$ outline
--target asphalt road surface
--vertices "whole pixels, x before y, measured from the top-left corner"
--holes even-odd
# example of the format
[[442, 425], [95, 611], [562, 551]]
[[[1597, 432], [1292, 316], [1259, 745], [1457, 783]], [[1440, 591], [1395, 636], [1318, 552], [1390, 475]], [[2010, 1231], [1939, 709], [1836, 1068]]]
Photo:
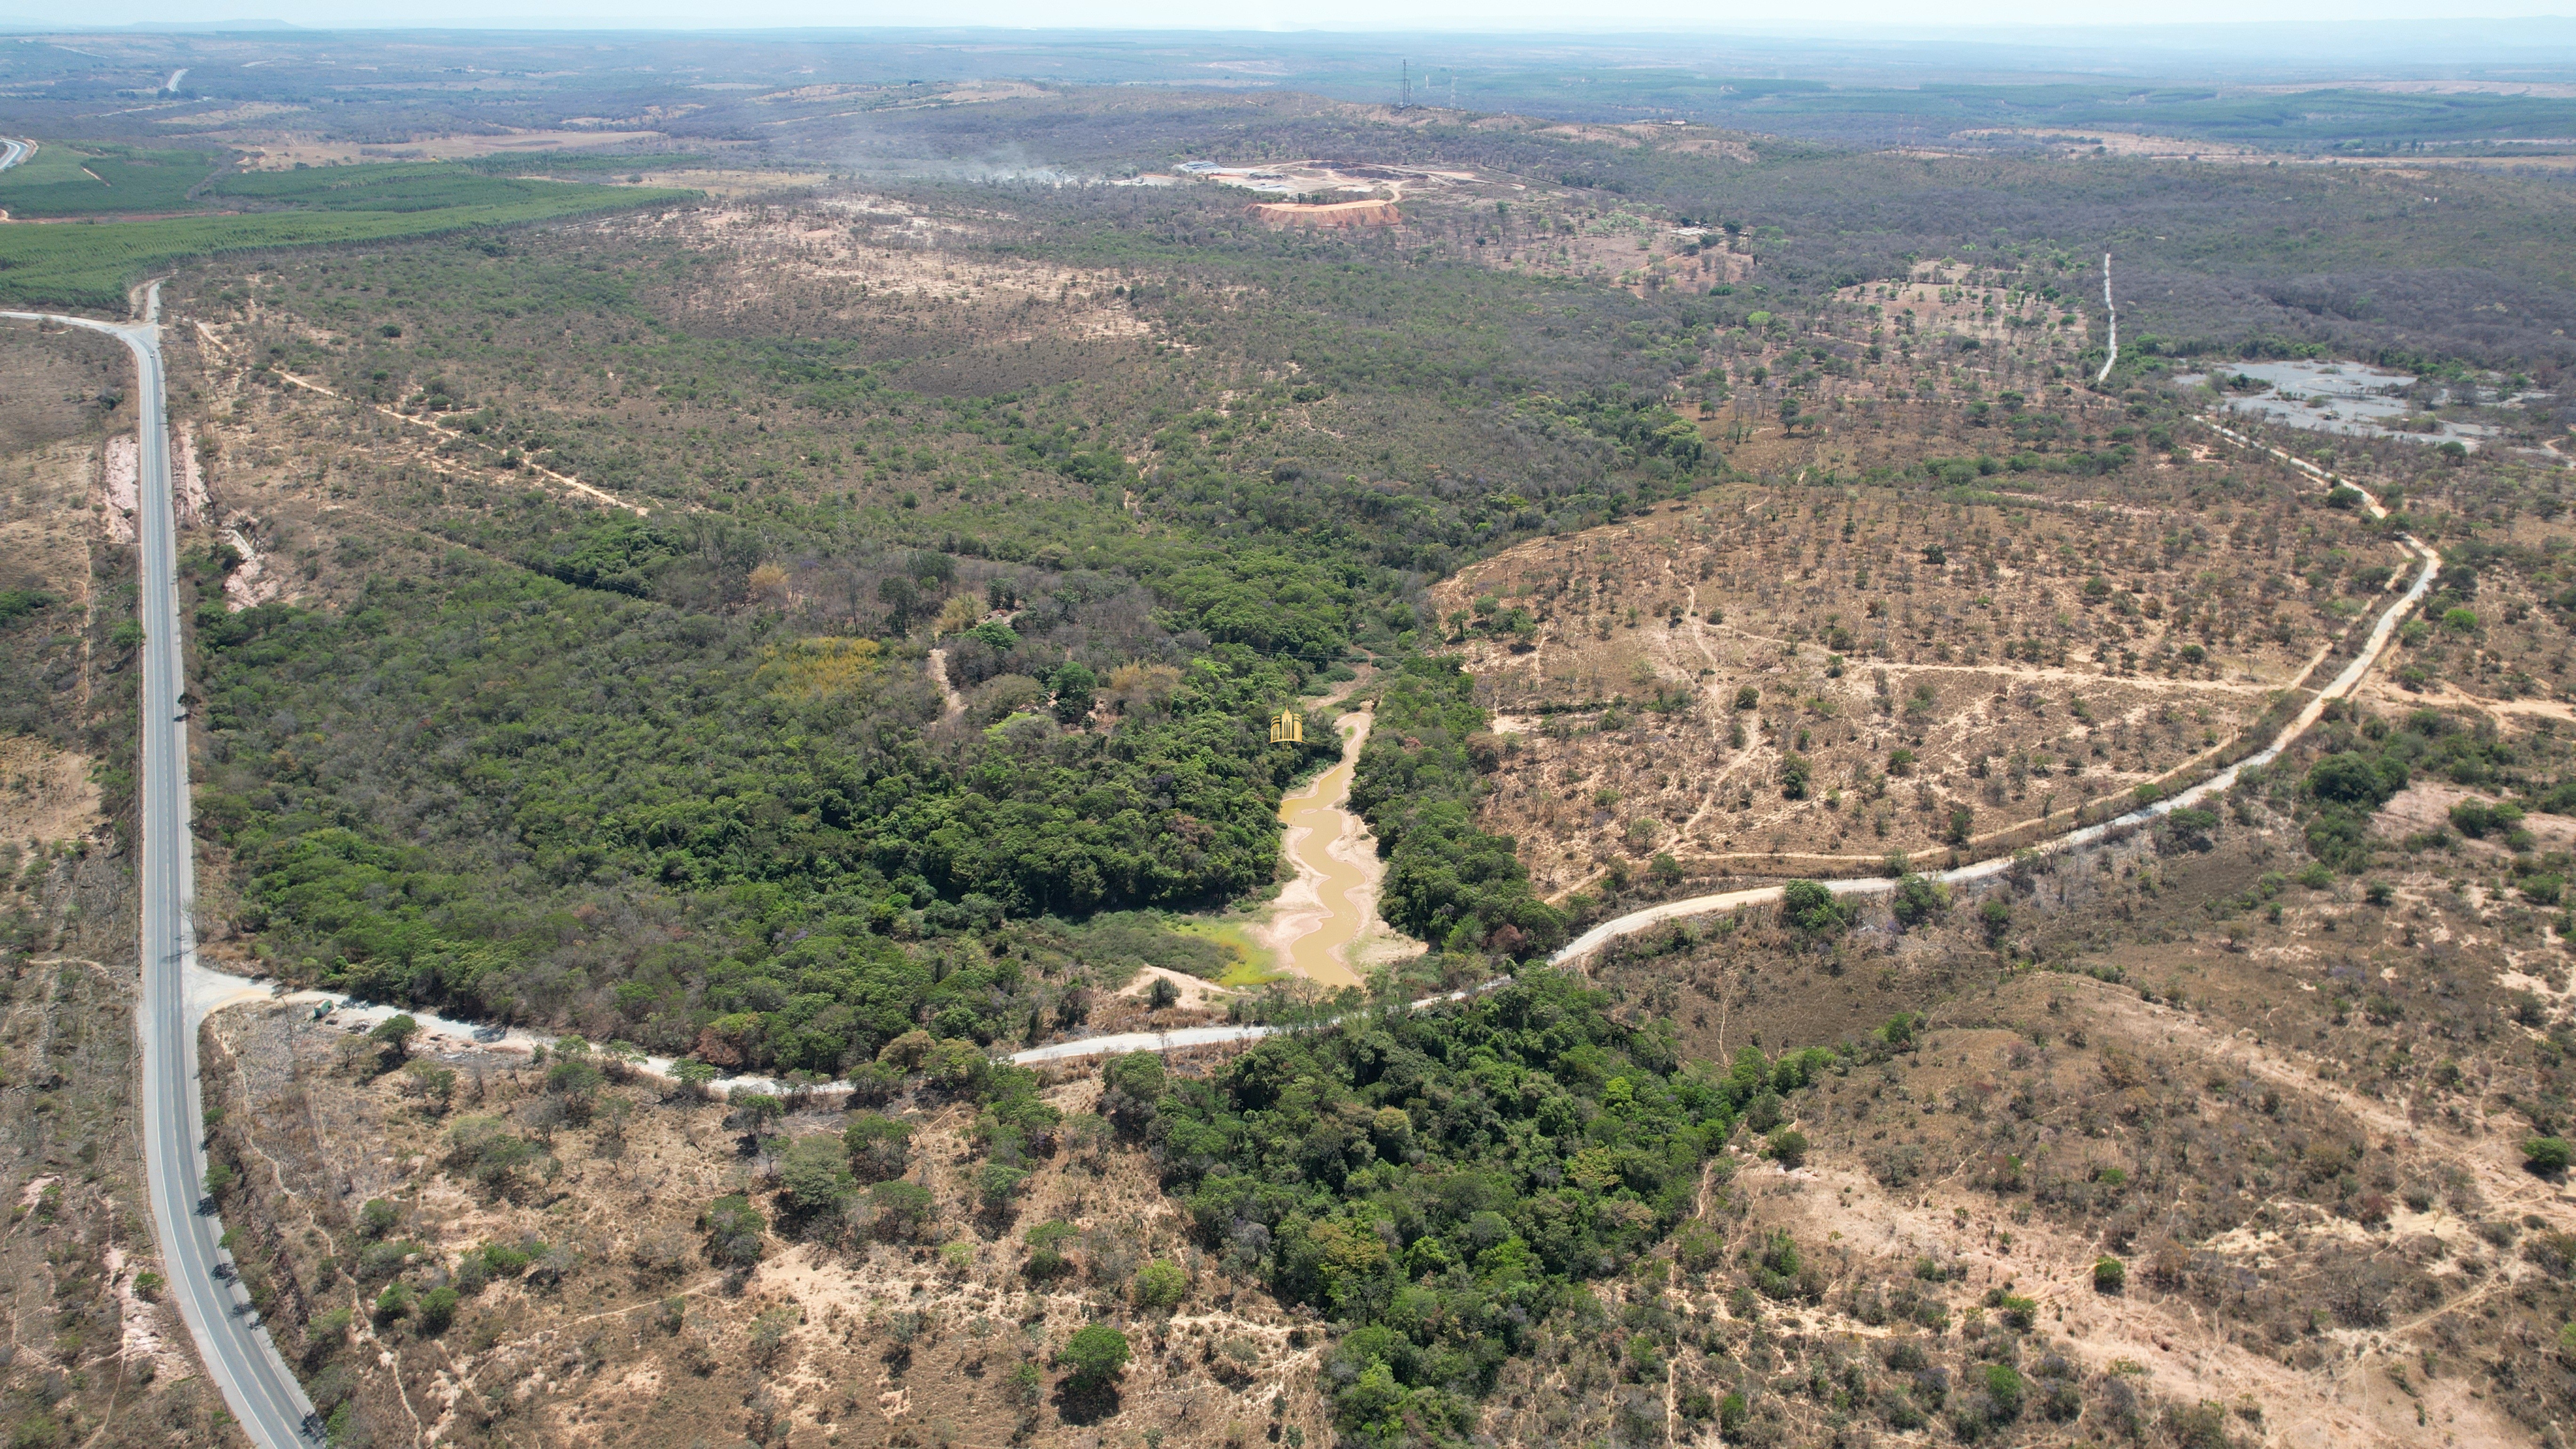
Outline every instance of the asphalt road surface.
[[[196, 1041], [182, 989], [195, 952], [185, 717], [177, 703], [183, 687], [165, 382], [156, 322], [112, 323], [49, 315], [44, 320], [105, 333], [121, 340], [137, 359], [141, 467], [138, 530], [142, 553], [140, 621], [144, 630], [141, 712], [142, 806], [141, 1008], [138, 1016], [149, 1195], [170, 1286], [205, 1365], [251, 1439], [266, 1449], [291, 1449], [323, 1442], [308, 1399], [285, 1364], [236, 1278], [217, 1217], [201, 1208], [205, 1195]], [[157, 314], [157, 283], [146, 314]], [[10, 312], [0, 316], [31, 320], [36, 314]]]

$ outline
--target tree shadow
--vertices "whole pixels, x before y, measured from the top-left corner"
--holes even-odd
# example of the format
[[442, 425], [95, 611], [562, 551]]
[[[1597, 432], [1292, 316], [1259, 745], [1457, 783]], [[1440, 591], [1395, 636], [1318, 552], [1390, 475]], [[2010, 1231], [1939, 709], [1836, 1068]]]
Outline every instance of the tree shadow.
[[1084, 1383], [1077, 1377], [1069, 1377], [1058, 1387], [1053, 1400], [1058, 1415], [1062, 1422], [1073, 1425], [1088, 1425], [1098, 1423], [1115, 1416], [1121, 1409], [1120, 1396], [1115, 1382]]

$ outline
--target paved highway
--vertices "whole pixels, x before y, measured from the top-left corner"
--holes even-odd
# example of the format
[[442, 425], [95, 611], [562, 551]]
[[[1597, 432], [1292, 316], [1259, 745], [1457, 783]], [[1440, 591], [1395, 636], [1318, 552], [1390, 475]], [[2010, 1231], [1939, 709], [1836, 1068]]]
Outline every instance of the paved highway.
[[34, 142], [0, 137], [0, 148], [5, 148], [5, 153], [0, 153], [0, 172], [18, 165], [34, 153]]
[[[144, 630], [140, 749], [143, 774], [140, 1034], [148, 1191], [170, 1286], [202, 1359], [236, 1417], [262, 1449], [295, 1449], [323, 1441], [311, 1428], [312, 1407], [235, 1279], [219, 1220], [198, 1208], [204, 1197], [196, 1039], [182, 984], [195, 955], [185, 719], [177, 702], [183, 687], [176, 570], [175, 521], [155, 283], [142, 323], [113, 323], [51, 315], [42, 320], [104, 333], [120, 339], [136, 358], [140, 453], [141, 624]], [[36, 314], [10, 312], [2, 316], [35, 321]]]

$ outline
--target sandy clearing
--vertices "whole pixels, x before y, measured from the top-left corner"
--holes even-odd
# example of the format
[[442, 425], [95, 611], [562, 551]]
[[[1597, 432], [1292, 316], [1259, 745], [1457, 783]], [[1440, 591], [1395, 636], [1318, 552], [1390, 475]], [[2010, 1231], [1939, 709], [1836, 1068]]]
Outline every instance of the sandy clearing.
[[113, 543], [130, 545], [137, 540], [134, 517], [139, 504], [139, 443], [132, 436], [118, 436], [108, 439], [104, 452], [100, 499], [103, 504], [107, 535]]
[[[2415, 833], [2450, 829], [2449, 810], [2462, 802], [2501, 803], [2495, 796], [2459, 786], [2427, 781], [2415, 783], [2391, 798], [2372, 818], [2373, 831], [2386, 839], [2399, 840]], [[2576, 819], [2536, 812], [2525, 817], [2522, 826], [2547, 848], [2576, 848]], [[2458, 837], [2455, 848], [2500, 857], [2508, 853], [2499, 839], [2482, 841]]]
[[91, 761], [86, 755], [58, 750], [31, 736], [0, 735], [0, 843], [35, 844], [84, 838], [104, 824], [99, 812], [100, 790], [90, 777]]
[[1256, 203], [1247, 207], [1247, 213], [1275, 228], [1297, 227], [1324, 228], [1397, 226], [1401, 220], [1397, 203], [1384, 200], [1360, 200], [1343, 202], [1306, 204], [1294, 203]]
[[2537, 698], [2495, 699], [2468, 693], [2449, 681], [2435, 680], [2420, 689], [2411, 689], [2390, 679], [2375, 679], [2363, 697], [2363, 703], [2375, 704], [2401, 715], [2423, 707], [2476, 712], [2502, 721], [2511, 717], [2540, 718], [2563, 722], [2576, 722], [2576, 708], [2564, 702]]
[[1205, 979], [1146, 964], [1139, 968], [1134, 978], [1115, 994], [1142, 999], [1155, 981], [1169, 981], [1179, 993], [1177, 1004], [1183, 1010], [1213, 1010], [1236, 993]]
[[194, 1368], [187, 1355], [174, 1350], [164, 1329], [162, 1308], [142, 1296], [136, 1281], [144, 1271], [159, 1272], [161, 1259], [147, 1248], [141, 1261], [129, 1261], [122, 1245], [110, 1244], [102, 1257], [116, 1295], [120, 1322], [120, 1357], [129, 1364], [149, 1365], [152, 1378], [173, 1380], [187, 1376]]
[[966, 698], [954, 687], [946, 667], [947, 651], [943, 648], [934, 648], [928, 651], [925, 663], [926, 673], [930, 683], [938, 690], [944, 700], [943, 720], [954, 721], [962, 717], [967, 707]]
[[1043, 334], [1112, 338], [1148, 336], [1151, 327], [1114, 296], [1126, 279], [1109, 272], [1057, 266], [982, 251], [988, 230], [977, 216], [927, 215], [893, 199], [864, 194], [815, 203], [798, 210], [767, 206], [710, 206], [667, 212], [638, 224], [699, 249], [731, 252], [722, 284], [709, 290], [712, 305], [734, 310], [765, 302], [777, 293], [782, 276], [865, 289], [848, 309], [865, 307], [882, 294], [964, 303], [1031, 306], [1030, 321], [1004, 326], [991, 340], [1026, 341]]
[[[224, 529], [224, 537], [242, 557], [242, 562], [227, 575], [224, 587], [227, 611], [236, 613], [274, 599], [281, 591], [283, 580], [268, 575], [266, 556], [261, 553], [243, 527], [235, 526]], [[256, 523], [246, 517], [243, 523]]]
[[195, 441], [189, 429], [183, 425], [176, 430], [175, 451], [178, 512], [178, 522], [183, 528], [211, 521], [211, 504], [205, 476], [198, 457]]

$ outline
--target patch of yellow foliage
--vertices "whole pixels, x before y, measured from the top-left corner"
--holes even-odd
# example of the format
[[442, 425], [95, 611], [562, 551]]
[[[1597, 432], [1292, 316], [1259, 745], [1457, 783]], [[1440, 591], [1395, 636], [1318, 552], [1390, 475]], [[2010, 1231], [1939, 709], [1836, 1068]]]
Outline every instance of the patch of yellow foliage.
[[1119, 712], [1125, 712], [1133, 708], [1159, 706], [1178, 689], [1181, 679], [1180, 671], [1172, 665], [1140, 662], [1115, 665], [1104, 684]]
[[794, 700], [826, 699], [851, 693], [869, 684], [882, 667], [882, 646], [874, 639], [830, 636], [818, 636], [764, 646], [757, 679], [767, 685], [772, 697]]

